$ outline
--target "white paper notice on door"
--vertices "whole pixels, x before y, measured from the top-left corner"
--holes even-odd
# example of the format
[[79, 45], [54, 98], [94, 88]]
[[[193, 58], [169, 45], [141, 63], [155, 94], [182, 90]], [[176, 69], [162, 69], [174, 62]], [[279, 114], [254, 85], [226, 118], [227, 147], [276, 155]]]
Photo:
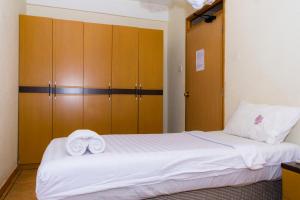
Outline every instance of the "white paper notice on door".
[[197, 72], [205, 70], [205, 50], [203, 49], [199, 49], [201, 50], [197, 50], [196, 53], [196, 70]]

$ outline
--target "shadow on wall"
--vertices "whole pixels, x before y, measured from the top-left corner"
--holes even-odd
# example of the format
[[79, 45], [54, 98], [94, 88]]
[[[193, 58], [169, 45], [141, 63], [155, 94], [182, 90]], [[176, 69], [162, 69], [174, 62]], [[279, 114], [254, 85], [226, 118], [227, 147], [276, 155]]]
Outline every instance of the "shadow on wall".
[[140, 2], [141, 6], [142, 7], [146, 9], [151, 11], [152, 12], [160, 12], [165, 10], [166, 9], [166, 5], [169, 9], [171, 9], [176, 6], [177, 7], [179, 7], [186, 8], [188, 4], [187, 4], [186, 0], [145, 0]]
[[164, 1], [160, 2], [155, 0], [143, 0], [145, 1], [140, 1], [140, 3], [141, 7], [146, 9], [152, 12], [161, 12], [169, 9], [168, 8], [168, 7], [170, 3], [168, 2], [170, 1]]

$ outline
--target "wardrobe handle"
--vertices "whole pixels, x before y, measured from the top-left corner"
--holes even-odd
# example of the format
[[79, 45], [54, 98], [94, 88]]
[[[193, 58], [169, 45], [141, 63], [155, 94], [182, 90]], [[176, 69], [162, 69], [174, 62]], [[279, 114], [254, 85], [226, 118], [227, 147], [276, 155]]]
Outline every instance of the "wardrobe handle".
[[109, 90], [108, 93], [109, 97], [109, 101], [111, 101], [111, 97], [112, 93], [111, 88], [111, 83], [109, 83], [108, 90]]
[[143, 90], [141, 82], [139, 86], [140, 96], [140, 101], [142, 98], [142, 88]]
[[54, 97], [56, 100], [56, 96], [57, 90], [56, 81], [55, 80], [54, 87]]
[[138, 88], [138, 84], [136, 82], [135, 87], [135, 97], [137, 101], [138, 99], [139, 92]]
[[51, 81], [49, 81], [48, 86], [48, 94], [50, 98], [51, 95]]

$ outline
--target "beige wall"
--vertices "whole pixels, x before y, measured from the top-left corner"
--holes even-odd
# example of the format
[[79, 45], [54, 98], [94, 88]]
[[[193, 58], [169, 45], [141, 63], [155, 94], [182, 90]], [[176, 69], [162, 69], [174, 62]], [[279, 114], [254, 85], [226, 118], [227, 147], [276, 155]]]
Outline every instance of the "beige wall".
[[[279, 0], [258, 0], [248, 1], [226, 0], [225, 11], [225, 31], [226, 36], [225, 43], [225, 119], [227, 120], [237, 107], [241, 100], [247, 100], [252, 102], [300, 106], [300, 58], [299, 54], [300, 44], [300, 23], [298, 22], [300, 13], [300, 1], [292, 0], [288, 0], [283, 2]], [[184, 91], [184, 73], [177, 72], [178, 68], [178, 64], [185, 62], [184, 50], [185, 46], [184, 25], [184, 10], [176, 8], [170, 11], [169, 22], [169, 130], [173, 132], [183, 131], [184, 127], [184, 99], [182, 95]], [[288, 139], [290, 141], [296, 142], [300, 144], [300, 122], [290, 135]]]
[[[227, 120], [241, 100], [247, 100], [252, 102], [300, 106], [300, 58], [299, 54], [300, 44], [300, 25], [299, 21], [300, 9], [300, 1], [292, 0], [281, 1], [279, 0], [264, 0], [246, 1], [226, 0], [226, 40], [225, 87], [225, 111]], [[288, 140], [300, 143], [300, 123], [290, 136]]]
[[74, 20], [96, 23], [104, 24], [108, 24], [129, 26], [155, 29], [159, 29], [164, 31], [164, 131], [166, 132], [168, 129], [168, 125], [167, 121], [168, 117], [167, 107], [168, 99], [168, 91], [167, 82], [168, 78], [167, 74], [167, 52], [168, 30], [168, 24], [166, 21], [162, 21], [143, 19], [128, 17], [114, 15], [89, 12], [80, 11], [68, 9], [56, 8], [43, 6], [33, 5], [26, 5], [26, 14], [36, 16], [41, 16], [61, 19]]
[[185, 87], [185, 34], [186, 36], [185, 27], [185, 20], [186, 16], [193, 12], [193, 11], [189, 5], [183, 1], [176, 1], [170, 9], [169, 14], [168, 54], [168, 83], [169, 99], [168, 104], [169, 120], [168, 122], [169, 132], [181, 132], [185, 130], [185, 99], [184, 95]]
[[1, 0], [0, 3], [0, 71], [0, 83], [1, 87], [0, 92], [0, 188], [17, 166], [17, 155], [18, 133], [18, 59], [18, 38], [19, 34], [18, 29], [18, 15], [25, 10], [25, 1], [17, 0]]

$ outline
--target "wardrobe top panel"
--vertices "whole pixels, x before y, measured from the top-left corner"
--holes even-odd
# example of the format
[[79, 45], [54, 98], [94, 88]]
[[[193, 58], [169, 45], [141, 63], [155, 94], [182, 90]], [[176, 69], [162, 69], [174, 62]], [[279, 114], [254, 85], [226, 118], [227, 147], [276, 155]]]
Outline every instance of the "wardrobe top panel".
[[42, 17], [38, 16], [26, 15], [20, 15], [20, 17], [24, 17], [39, 18], [43, 19], [56, 20], [68, 21], [73, 22], [80, 22], [86, 24], [94, 24], [109, 25], [115, 26], [128, 27], [141, 29], [150, 30], [158, 30], [164, 32], [162, 29], [158, 29], [146, 28], [131, 26], [129, 26], [114, 24], [106, 24], [91, 22], [83, 21], [75, 20], [71, 20], [56, 18]]

